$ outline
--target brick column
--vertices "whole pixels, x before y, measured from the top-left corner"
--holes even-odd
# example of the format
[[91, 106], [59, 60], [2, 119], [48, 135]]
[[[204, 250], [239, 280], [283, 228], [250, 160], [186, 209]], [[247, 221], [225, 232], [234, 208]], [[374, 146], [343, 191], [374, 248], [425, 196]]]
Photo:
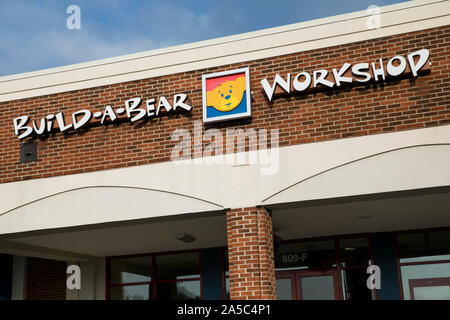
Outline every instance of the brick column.
[[228, 248], [230, 291], [230, 299], [276, 299], [276, 286], [274, 260], [273, 235], [272, 219], [271, 215], [265, 208], [259, 207], [251, 207], [247, 208], [233, 209], [227, 212], [227, 228]]

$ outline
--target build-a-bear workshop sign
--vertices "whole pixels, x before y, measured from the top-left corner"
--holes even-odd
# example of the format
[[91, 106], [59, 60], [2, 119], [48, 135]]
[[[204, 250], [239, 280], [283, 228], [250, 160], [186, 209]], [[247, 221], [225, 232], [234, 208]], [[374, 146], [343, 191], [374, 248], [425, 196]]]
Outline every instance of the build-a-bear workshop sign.
[[378, 82], [388, 80], [393, 80], [412, 75], [414, 78], [420, 73], [430, 72], [429, 49], [422, 49], [408, 54], [406, 58], [401, 55], [393, 56], [385, 65], [380, 57], [377, 62], [352, 64], [348, 63], [344, 63], [340, 69], [335, 68], [330, 71], [326, 70], [318, 70], [311, 73], [305, 72], [298, 73], [294, 76], [288, 74], [285, 80], [277, 73], [272, 86], [266, 78], [261, 81], [264, 91], [269, 101], [271, 101], [278, 96], [303, 93], [327, 89], [337, 88], [346, 85], [363, 85], [372, 82]]
[[129, 119], [131, 123], [147, 118], [152, 118], [160, 116], [163, 114], [171, 114], [181, 111], [189, 111], [193, 108], [187, 103], [187, 95], [183, 93], [173, 95], [172, 103], [164, 96], [160, 96], [157, 101], [155, 98], [148, 99], [143, 103], [140, 97], [126, 100], [123, 107], [119, 107], [115, 109], [109, 105], [105, 106], [103, 111], [92, 112], [91, 110], [85, 109], [80, 110], [73, 113], [70, 118], [66, 118], [63, 112], [48, 115], [37, 122], [33, 120], [30, 124], [28, 115], [13, 119], [15, 132], [19, 139], [25, 138], [33, 134], [40, 136], [58, 131], [63, 132], [71, 130], [78, 130], [91, 124], [99, 124], [113, 123], [119, 120]]
[[[344, 63], [340, 69], [335, 68], [330, 71], [326, 70], [316, 70], [311, 73], [305, 72], [300, 72], [293, 76], [289, 74], [284, 78], [277, 73], [271, 86], [266, 78], [261, 81], [262, 88], [269, 101], [272, 101], [275, 97], [312, 92], [319, 90], [338, 88], [345, 85], [363, 85], [368, 83], [399, 79], [409, 76], [417, 77], [421, 73], [425, 73], [430, 70], [429, 49], [422, 49], [406, 55], [406, 58], [401, 55], [394, 56], [385, 64], [381, 58], [378, 61], [352, 64]], [[180, 93], [173, 96], [172, 103], [163, 96], [146, 100], [144, 104], [140, 97], [126, 100], [124, 107], [113, 108], [112, 106], [106, 105], [103, 111], [93, 112], [87, 109], [79, 110], [68, 117], [62, 112], [48, 115], [38, 121], [32, 120], [27, 116], [21, 116], [13, 119], [15, 132], [20, 140], [31, 135], [39, 136], [59, 131], [64, 132], [71, 130], [78, 130], [91, 124], [100, 124], [113, 123], [118, 120], [128, 120], [132, 123], [142, 119], [161, 116], [161, 110], [164, 115], [180, 111], [187, 112], [193, 108], [187, 103], [187, 94]], [[251, 117], [250, 78], [249, 68], [235, 70], [205, 75], [202, 76], [203, 88], [203, 122], [214, 122], [247, 117]]]

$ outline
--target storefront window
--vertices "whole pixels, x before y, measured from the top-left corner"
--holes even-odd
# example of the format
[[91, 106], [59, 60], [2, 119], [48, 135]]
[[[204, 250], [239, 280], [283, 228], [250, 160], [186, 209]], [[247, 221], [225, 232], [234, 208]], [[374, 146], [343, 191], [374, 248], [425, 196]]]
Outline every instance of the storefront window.
[[405, 300], [450, 300], [450, 229], [443, 231], [437, 231], [416, 233], [402, 234], [398, 235], [398, 249], [403, 291], [403, 296]]
[[184, 282], [170, 282], [160, 283], [156, 285], [156, 300], [200, 300], [200, 281], [186, 281]]
[[349, 239], [343, 239], [339, 240], [339, 257], [340, 263], [342, 268], [353, 266], [367, 266], [371, 264], [370, 253], [370, 244], [368, 238], [353, 238]]
[[443, 260], [450, 260], [450, 230], [438, 231], [417, 233], [405, 234], [400, 234], [398, 237], [398, 243], [400, 263], [406, 263]]
[[369, 275], [366, 272], [366, 268], [359, 268], [357, 269], [342, 269], [341, 274], [343, 297], [344, 300], [374, 300], [374, 292], [368, 289], [366, 283]]
[[151, 296], [151, 285], [148, 284], [144, 285], [136, 285], [122, 286], [112, 287], [110, 290], [110, 299], [113, 300], [149, 300]]
[[152, 275], [152, 256], [148, 257], [140, 257], [117, 259], [111, 260], [110, 271], [110, 280], [111, 284], [135, 283], [140, 282], [150, 282]]
[[277, 250], [275, 257], [275, 266], [277, 270], [300, 269], [306, 269], [327, 268], [336, 267], [337, 260], [336, 255], [335, 241], [331, 240], [327, 240], [323, 241], [304, 242], [292, 243], [282, 243]]
[[182, 253], [140, 256], [141, 257], [111, 258], [109, 261], [109, 271], [110, 275], [109, 292], [109, 298], [112, 300], [144, 300], [157, 299], [166, 300], [171, 299], [182, 300], [201, 299], [201, 293], [200, 268], [199, 256], [199, 252], [186, 252]]
[[[281, 243], [276, 249], [275, 256], [277, 299], [283, 300], [302, 299], [334, 299], [357, 300], [375, 300], [375, 292], [367, 288], [366, 282], [369, 275], [366, 272], [367, 267], [372, 264], [370, 241], [366, 236], [357, 238], [348, 238], [327, 240], [288, 242]], [[225, 257], [224, 269], [225, 298], [229, 298], [229, 284], [227, 250], [224, 250]]]
[[198, 254], [197, 252], [189, 252], [185, 253], [170, 255], [164, 255], [156, 256], [156, 280], [163, 280], [176, 279], [178, 280], [183, 279], [200, 278], [200, 268]]
[[368, 238], [364, 237], [360, 238], [339, 239], [339, 256], [341, 275], [343, 298], [345, 300], [373, 300], [375, 292], [368, 289], [366, 283], [367, 279], [369, 275], [366, 272], [367, 266], [372, 264], [370, 249], [370, 242]]

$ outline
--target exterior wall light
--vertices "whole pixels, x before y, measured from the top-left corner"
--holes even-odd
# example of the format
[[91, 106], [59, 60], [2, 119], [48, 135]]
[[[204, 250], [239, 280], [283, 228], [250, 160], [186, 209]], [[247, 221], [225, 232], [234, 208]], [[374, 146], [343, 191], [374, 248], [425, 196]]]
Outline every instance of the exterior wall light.
[[173, 238], [174, 238], [181, 241], [188, 243], [195, 241], [196, 239], [195, 237], [187, 233], [175, 233], [177, 234], [172, 234]]

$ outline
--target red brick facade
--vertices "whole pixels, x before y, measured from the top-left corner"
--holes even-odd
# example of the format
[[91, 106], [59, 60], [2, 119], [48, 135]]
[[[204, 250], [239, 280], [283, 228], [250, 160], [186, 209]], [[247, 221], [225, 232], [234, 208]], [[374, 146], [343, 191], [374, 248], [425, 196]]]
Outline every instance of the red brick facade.
[[26, 284], [26, 300], [66, 300], [66, 262], [60, 261], [50, 260], [35, 258], [28, 258], [27, 261]]
[[[357, 136], [450, 124], [449, 72], [450, 68], [450, 26], [431, 29], [276, 57], [230, 65], [87, 89], [0, 103], [0, 183], [45, 177], [140, 165], [169, 160], [171, 151], [175, 143], [171, 141], [171, 133], [177, 128], [183, 128], [193, 131], [194, 120], [202, 121], [202, 101], [201, 78], [202, 74], [249, 66], [253, 96], [251, 119], [231, 121], [203, 127], [215, 127], [224, 131], [228, 128], [280, 129], [280, 146], [284, 146]], [[92, 127], [88, 132], [67, 134], [57, 133], [44, 140], [39, 140], [38, 149], [39, 162], [21, 164], [20, 159], [20, 142], [14, 133], [13, 118], [24, 114], [36, 119], [61, 111], [69, 114], [80, 109], [102, 110], [106, 104], [116, 107], [123, 106], [124, 101], [133, 97], [150, 98], [165, 95], [169, 97], [178, 92], [186, 93], [193, 108], [191, 116], [179, 115], [173, 118], [163, 117], [144, 123], [133, 125], [122, 123], [116, 127], [112, 125]], [[338, 68], [344, 63], [370, 62], [379, 58], [388, 59], [397, 54], [405, 55], [421, 48], [429, 49], [432, 63], [431, 72], [414, 80], [409, 79], [316, 93], [276, 99], [273, 103], [268, 103], [262, 91], [260, 81], [264, 78], [273, 79], [276, 72], [283, 76], [289, 73]]]
[[230, 291], [230, 299], [276, 299], [276, 286], [274, 256], [272, 218], [270, 214], [265, 208], [259, 207], [249, 207], [251, 208], [234, 209], [227, 212], [227, 228], [228, 248]]

